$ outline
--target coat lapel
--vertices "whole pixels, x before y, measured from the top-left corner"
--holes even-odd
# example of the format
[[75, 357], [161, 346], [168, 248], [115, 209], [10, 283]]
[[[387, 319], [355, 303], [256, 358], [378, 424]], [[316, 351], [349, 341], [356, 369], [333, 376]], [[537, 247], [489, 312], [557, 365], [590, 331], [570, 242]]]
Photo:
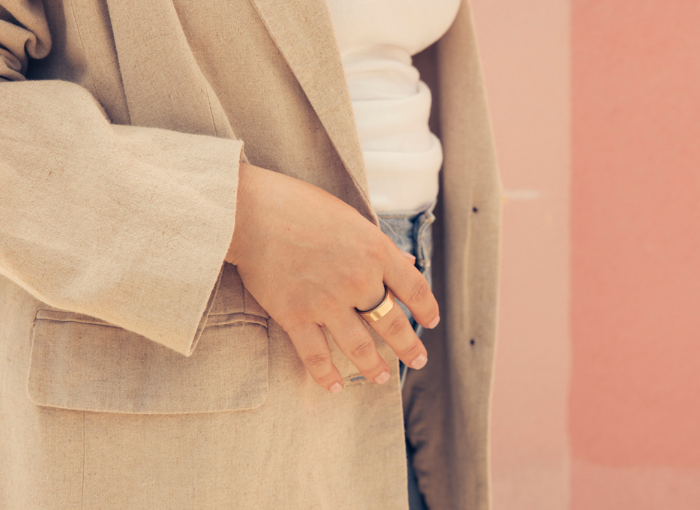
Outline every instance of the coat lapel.
[[[235, 136], [224, 110], [196, 62], [185, 36], [172, 0], [107, 0], [130, 118], [132, 124], [230, 138]], [[252, 0], [257, 12], [301, 86], [320, 120], [365, 203], [365, 213], [374, 218], [374, 213], [370, 205], [363, 157], [346, 82], [342, 62], [326, 0], [296, 0], [290, 3], [273, 0]]]
[[276, 0], [252, 0], [260, 17], [287, 63], [296, 77], [329, 136], [343, 163], [362, 195], [368, 214], [374, 218], [374, 213], [370, 205], [365, 167], [340, 53], [327, 0], [298, 0], [287, 2]]
[[187, 41], [173, 4], [171, 0], [152, 0], [145, 2], [138, 0], [107, 0], [115, 42], [131, 123], [135, 125], [160, 128], [195, 134], [201, 134], [226, 138], [236, 138], [224, 110], [196, 62]]

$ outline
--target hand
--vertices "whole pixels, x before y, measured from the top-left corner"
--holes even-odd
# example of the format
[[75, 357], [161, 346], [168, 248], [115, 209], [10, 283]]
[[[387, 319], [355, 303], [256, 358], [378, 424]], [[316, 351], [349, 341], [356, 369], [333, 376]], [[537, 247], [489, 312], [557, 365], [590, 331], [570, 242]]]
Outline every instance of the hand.
[[[342, 378], [332, 362], [328, 343], [320, 326], [326, 326], [338, 346], [367, 380], [382, 383], [389, 379], [389, 367], [378, 353], [372, 338], [355, 309], [365, 310], [376, 306], [384, 296], [384, 282], [411, 311], [416, 321], [426, 328], [435, 327], [439, 320], [438, 305], [425, 278], [381, 230], [344, 202], [323, 190], [300, 180], [241, 162], [234, 234], [226, 260], [235, 265], [245, 286], [260, 304], [289, 335], [303, 363], [318, 384], [334, 393], [342, 389]], [[409, 367], [421, 369], [427, 361], [427, 352], [399, 306], [395, 305], [388, 314], [370, 325]]]

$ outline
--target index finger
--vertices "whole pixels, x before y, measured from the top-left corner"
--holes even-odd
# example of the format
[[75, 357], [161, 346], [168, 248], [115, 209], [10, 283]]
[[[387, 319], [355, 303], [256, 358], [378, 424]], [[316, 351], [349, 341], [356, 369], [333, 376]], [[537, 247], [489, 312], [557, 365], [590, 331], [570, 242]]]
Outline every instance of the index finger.
[[385, 268], [384, 281], [398, 299], [408, 307], [416, 321], [425, 328], [433, 329], [439, 322], [439, 307], [427, 281], [417, 268], [395, 247], [389, 250], [390, 258]]

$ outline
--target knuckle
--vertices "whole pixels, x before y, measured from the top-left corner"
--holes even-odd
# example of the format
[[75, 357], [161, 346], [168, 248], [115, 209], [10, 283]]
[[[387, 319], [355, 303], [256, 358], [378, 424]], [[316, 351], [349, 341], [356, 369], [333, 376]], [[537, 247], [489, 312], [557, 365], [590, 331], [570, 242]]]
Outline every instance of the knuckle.
[[321, 311], [326, 312], [333, 310], [344, 305], [339, 298], [339, 295], [326, 288], [322, 288], [315, 291], [315, 295], [309, 298], [306, 307], [305, 312], [310, 318], [314, 317], [309, 321], [315, 321]]
[[407, 328], [409, 325], [407, 318], [402, 314], [395, 317], [391, 319], [386, 328], [387, 334], [391, 336], [399, 336], [406, 332]]
[[291, 310], [285, 312], [281, 319], [284, 320], [284, 323], [289, 325], [291, 330], [293, 328], [295, 329], [307, 322], [305, 319], [305, 314], [300, 310]]
[[311, 369], [318, 371], [317, 370], [327, 367], [330, 361], [330, 356], [325, 353], [314, 353], [306, 356], [303, 360], [304, 364]]
[[366, 271], [359, 269], [348, 272], [346, 276], [346, 282], [349, 287], [359, 292], [359, 293], [363, 293], [370, 288], [370, 280], [369, 276]]
[[416, 303], [420, 302], [426, 299], [431, 293], [431, 291], [427, 282], [422, 278], [415, 283], [410, 292], [410, 296], [411, 302]]
[[366, 255], [370, 260], [379, 261], [383, 260], [386, 256], [385, 244], [380, 236], [371, 236], [368, 237], [365, 249]]
[[356, 342], [350, 352], [353, 357], [360, 358], [364, 358], [370, 355], [374, 350], [374, 344], [372, 340], [361, 340], [363, 341]]
[[311, 322], [309, 319], [309, 307], [299, 302], [287, 302], [280, 312], [280, 319], [291, 327], [295, 327], [295, 329], [304, 324]]
[[383, 238], [384, 234], [377, 230], [377, 232], [371, 231], [364, 237], [357, 239], [356, 247], [358, 251], [357, 265], [367, 270], [367, 268], [382, 268], [387, 257], [387, 252], [386, 245]]

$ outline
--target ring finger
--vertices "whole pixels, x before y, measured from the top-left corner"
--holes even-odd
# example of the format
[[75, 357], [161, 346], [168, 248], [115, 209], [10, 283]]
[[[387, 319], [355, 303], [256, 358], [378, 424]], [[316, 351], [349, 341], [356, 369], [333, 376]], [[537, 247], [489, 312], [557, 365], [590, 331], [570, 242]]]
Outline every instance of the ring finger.
[[336, 317], [335, 320], [326, 322], [326, 326], [333, 337], [337, 345], [363, 375], [368, 380], [384, 384], [389, 378], [389, 367], [377, 351], [373, 338], [357, 314], [350, 312], [344, 313], [340, 317]]

